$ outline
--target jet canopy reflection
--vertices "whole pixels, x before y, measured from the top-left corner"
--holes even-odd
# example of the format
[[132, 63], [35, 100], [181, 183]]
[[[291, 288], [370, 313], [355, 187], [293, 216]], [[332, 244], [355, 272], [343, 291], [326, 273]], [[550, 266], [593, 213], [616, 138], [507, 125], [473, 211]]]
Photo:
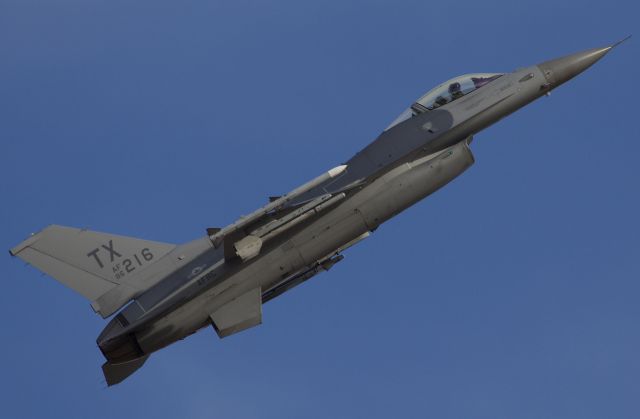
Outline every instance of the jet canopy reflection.
[[386, 130], [412, 117], [424, 112], [430, 111], [454, 101], [482, 87], [503, 75], [502, 73], [474, 73], [456, 77], [445, 82], [432, 89], [420, 98], [394, 120]]

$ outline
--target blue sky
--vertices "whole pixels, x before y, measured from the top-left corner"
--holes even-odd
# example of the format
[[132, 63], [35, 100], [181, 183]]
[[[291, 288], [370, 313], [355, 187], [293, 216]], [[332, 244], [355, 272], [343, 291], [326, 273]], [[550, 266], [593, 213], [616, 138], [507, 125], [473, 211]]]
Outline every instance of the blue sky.
[[640, 407], [640, 304], [640, 225], [638, 97], [639, 52], [638, 7], [633, 1], [533, 3], [507, 1], [459, 2], [404, 1], [332, 2], [277, 1], [85, 1], [0, 0], [0, 193], [0, 247], [8, 249], [47, 224], [56, 223], [180, 244], [203, 235], [206, 227], [224, 225], [341, 162], [374, 139], [409, 103], [440, 82], [462, 73], [508, 71], [588, 48], [603, 46], [634, 32], [636, 36], [578, 78], [476, 136], [473, 146], [477, 164], [450, 185], [381, 227], [371, 238], [347, 252], [345, 262], [264, 307], [264, 325], [221, 341], [208, 329], [152, 356], [144, 368], [122, 384], [106, 390], [100, 369], [103, 359], [94, 341], [104, 324], [83, 298], [6, 254], [0, 261], [4, 282], [0, 310], [4, 323], [0, 354], [5, 363], [0, 381], [0, 415], [9, 418], [65, 417], [326, 418], [636, 418]]

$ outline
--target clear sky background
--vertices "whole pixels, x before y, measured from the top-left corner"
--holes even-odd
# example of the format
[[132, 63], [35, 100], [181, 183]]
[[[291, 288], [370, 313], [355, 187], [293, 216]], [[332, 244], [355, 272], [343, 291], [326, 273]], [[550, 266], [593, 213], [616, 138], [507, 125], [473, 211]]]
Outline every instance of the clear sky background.
[[345, 262], [264, 307], [264, 325], [220, 341], [211, 328], [153, 355], [143, 368], [119, 386], [106, 389], [100, 368], [103, 358], [94, 341], [105, 324], [82, 297], [5, 253], [0, 259], [3, 283], [0, 295], [1, 334], [0, 415], [4, 418], [112, 418], [116, 417], [263, 418], [637, 418], [640, 411], [640, 136], [638, 112], [640, 64], [637, 2], [399, 1], [354, 2], [167, 0], [0, 0], [0, 247], [8, 249], [51, 222], [179, 244], [203, 235], [207, 226], [223, 226], [352, 156], [369, 142], [418, 96], [447, 79], [463, 73], [507, 71], [585, 49], [604, 46], [632, 33], [636, 36], [576, 79], [476, 136], [473, 146], [477, 164], [445, 188], [381, 227], [372, 237], [346, 253]]

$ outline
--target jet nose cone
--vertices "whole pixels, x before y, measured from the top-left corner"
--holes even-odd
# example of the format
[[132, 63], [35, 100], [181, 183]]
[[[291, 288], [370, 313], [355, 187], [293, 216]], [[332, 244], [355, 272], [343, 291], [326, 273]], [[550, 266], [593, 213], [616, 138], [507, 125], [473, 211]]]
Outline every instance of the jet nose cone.
[[579, 74], [591, 66], [599, 60], [611, 50], [614, 46], [607, 46], [609, 47], [591, 49], [544, 62], [538, 65], [551, 87], [556, 87]]

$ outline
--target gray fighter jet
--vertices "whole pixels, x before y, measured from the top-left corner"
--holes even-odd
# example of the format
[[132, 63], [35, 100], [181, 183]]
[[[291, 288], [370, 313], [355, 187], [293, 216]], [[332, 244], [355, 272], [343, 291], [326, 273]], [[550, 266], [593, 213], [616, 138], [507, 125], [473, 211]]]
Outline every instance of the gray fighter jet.
[[385, 129], [378, 138], [347, 161], [285, 195], [273, 199], [265, 206], [223, 228], [210, 228], [204, 237], [180, 246], [55, 225], [46, 227], [9, 251], [89, 299], [94, 311], [104, 318], [114, 315], [96, 341], [106, 360], [102, 368], [108, 385], [119, 383], [142, 366], [150, 354], [210, 325], [221, 339], [262, 323], [262, 305], [341, 261], [343, 251], [369, 236], [379, 225], [440, 188], [461, 174], [475, 162], [469, 146], [475, 134], [576, 76], [607, 54], [618, 43], [607, 47], [592, 49], [507, 73], [479, 73], [460, 76], [439, 85], [418, 99]]

